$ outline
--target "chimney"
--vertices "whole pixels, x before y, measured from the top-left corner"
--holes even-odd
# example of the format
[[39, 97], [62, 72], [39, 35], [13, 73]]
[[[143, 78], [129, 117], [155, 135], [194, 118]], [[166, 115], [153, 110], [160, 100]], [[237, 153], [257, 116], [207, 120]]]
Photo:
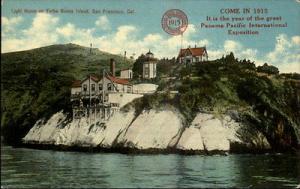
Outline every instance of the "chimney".
[[111, 58], [110, 61], [110, 71], [113, 77], [115, 77], [115, 62], [113, 58]]

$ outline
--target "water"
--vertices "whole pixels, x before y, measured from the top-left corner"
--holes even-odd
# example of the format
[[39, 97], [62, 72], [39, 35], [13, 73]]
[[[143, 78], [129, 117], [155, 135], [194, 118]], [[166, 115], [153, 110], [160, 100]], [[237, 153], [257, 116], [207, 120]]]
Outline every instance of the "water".
[[9, 146], [1, 146], [1, 188], [19, 188], [23, 187], [42, 188], [54, 188], [58, 187], [83, 188], [122, 187], [166, 187], [170, 188], [179, 187], [245, 187], [291, 187], [295, 188], [300, 182], [300, 157], [289, 155], [249, 155], [209, 156], [186, 156], [173, 154], [167, 155], [131, 155], [104, 153], [63, 152], [48, 150], [38, 150], [22, 148], [13, 148]]

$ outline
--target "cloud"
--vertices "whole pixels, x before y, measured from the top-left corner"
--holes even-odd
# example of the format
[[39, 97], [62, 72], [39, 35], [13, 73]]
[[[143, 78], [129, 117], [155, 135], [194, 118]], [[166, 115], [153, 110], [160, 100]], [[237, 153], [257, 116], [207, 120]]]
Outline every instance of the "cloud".
[[21, 23], [23, 21], [23, 17], [20, 16], [16, 17], [9, 18], [2, 16], [1, 18], [2, 26], [2, 30], [1, 32], [3, 37], [5, 37], [7, 34], [8, 33], [14, 32], [17, 25]]
[[59, 18], [57, 17], [55, 17], [49, 14], [43, 13], [37, 13], [35, 18], [33, 20], [31, 28], [25, 31], [26, 32], [29, 34], [36, 34], [36, 32], [40, 33], [42, 32], [46, 32], [50, 31], [53, 27], [54, 25], [55, 27], [59, 20]]
[[115, 38], [114, 36], [115, 42], [125, 42], [130, 39], [133, 39], [134, 35], [137, 31], [137, 28], [135, 26], [129, 25], [125, 25], [118, 27], [116, 34], [115, 32]]
[[23, 21], [23, 18], [21, 16], [9, 18], [2, 16], [1, 19], [3, 28], [4, 27], [10, 27], [14, 26], [18, 24], [22, 21]]
[[74, 25], [70, 23], [68, 23], [64, 26], [56, 29], [56, 31], [57, 33], [67, 38], [69, 38], [75, 34], [76, 34], [76, 30]]
[[300, 36], [293, 36], [292, 39], [292, 43], [294, 43], [296, 45], [300, 45]]
[[102, 16], [101, 16], [96, 20], [95, 25], [97, 26], [102, 30], [110, 30], [110, 23], [106, 15]]
[[266, 62], [266, 63], [271, 64], [279, 68], [281, 73], [287, 73], [296, 72], [300, 73], [300, 36], [295, 36], [289, 37], [285, 34], [279, 34], [274, 40], [275, 44], [274, 49], [264, 55], [258, 56], [258, 50], [244, 47], [240, 42], [231, 40], [226, 40], [223, 47], [224, 49], [220, 49], [209, 51], [208, 52], [211, 58], [218, 58], [224, 51], [227, 55], [229, 52], [233, 52], [237, 58], [242, 59], [248, 59], [255, 62], [256, 65], [261, 65]]
[[[274, 49], [266, 54], [259, 54], [258, 49], [249, 48], [245, 47], [241, 42], [233, 40], [225, 40], [221, 46], [215, 47], [211, 46], [210, 40], [205, 38], [201, 40], [197, 39], [198, 32], [193, 24], [189, 25], [184, 35], [172, 36], [165, 34], [155, 33], [141, 34], [141, 30], [138, 26], [130, 25], [122, 25], [113, 30], [110, 27], [110, 22], [106, 16], [99, 17], [95, 22], [93, 27], [89, 28], [81, 28], [72, 23], [61, 24], [59, 18], [50, 14], [38, 13], [34, 18], [29, 28], [12, 32], [7, 32], [1, 43], [2, 48], [2, 52], [7, 52], [31, 49], [52, 44], [63, 43], [75, 43], [84, 46], [89, 46], [90, 43], [101, 50], [116, 54], [122, 54], [126, 50], [128, 55], [134, 54], [139, 55], [146, 52], [150, 49], [158, 58], [167, 57], [171, 58], [178, 55], [180, 48], [185, 48], [189, 46], [207, 46], [209, 58], [211, 60], [219, 58], [232, 51], [238, 59], [248, 59], [255, 62], [258, 66], [265, 62], [277, 66], [281, 72], [300, 72], [299, 66], [300, 62], [300, 36], [295, 36], [289, 37], [285, 34], [278, 35], [274, 42]], [[16, 17], [10, 18], [2, 17], [3, 28], [2, 32], [13, 30], [15, 26], [23, 21], [23, 17]], [[98, 30], [105, 30], [109, 28], [109, 32], [101, 35], [95, 33]]]
[[230, 53], [231, 52], [233, 52], [236, 58], [241, 59], [248, 59], [252, 61], [255, 61], [258, 65], [262, 64], [260, 60], [257, 59], [258, 50], [244, 47], [240, 42], [232, 40], [225, 40], [223, 45], [222, 48], [215, 49], [209, 48], [208, 47], [208, 51], [209, 59], [216, 59], [226, 55]]
[[281, 34], [276, 37], [276, 41], [275, 45], [274, 50], [266, 54], [265, 62], [271, 63], [272, 64], [278, 67], [281, 72], [300, 72], [300, 36], [294, 36], [289, 38], [286, 34]]
[[256, 65], [261, 65], [265, 63], [271, 64], [279, 68], [281, 73], [287, 73], [296, 72], [300, 73], [300, 36], [293, 36], [289, 38], [286, 34], [280, 34], [274, 39], [275, 45], [273, 50], [263, 55], [258, 56], [259, 52], [257, 49], [247, 48], [238, 41], [228, 40], [224, 41], [223, 49], [209, 49], [208, 52], [210, 59], [215, 59], [227, 54], [232, 51], [236, 57], [240, 59], [248, 59], [255, 62]]
[[226, 53], [235, 52], [241, 48], [241, 44], [235, 41], [231, 40], [226, 40], [224, 43], [224, 49]]
[[[38, 13], [34, 19], [31, 25], [28, 29], [18, 31], [14, 31], [12, 35], [7, 36], [8, 34], [4, 38], [1, 43], [2, 48], [2, 52], [6, 52], [24, 50], [30, 49], [46, 45], [49, 45], [58, 42], [58, 37], [55, 31], [55, 29], [57, 26], [59, 19], [56, 17], [52, 17], [51, 15], [43, 13]], [[18, 22], [14, 21], [14, 24]], [[14, 20], [17, 20], [15, 19], [11, 18]]]
[[180, 47], [186, 47], [190, 45], [204, 46], [209, 44], [209, 40], [205, 39], [198, 41], [194, 41], [190, 39], [197, 33], [195, 25], [191, 24], [188, 27], [183, 36], [168, 36], [157, 33], [150, 33], [140, 37], [140, 31], [138, 27], [131, 25], [121, 25], [115, 30], [101, 36], [95, 36], [95, 31], [101, 29], [108, 29], [110, 24], [109, 19], [105, 16], [100, 16], [95, 22], [94, 28], [80, 28], [72, 23], [68, 23], [63, 25], [59, 24], [59, 18], [49, 14], [37, 14], [33, 20], [30, 27], [20, 32], [19, 33], [18, 37], [6, 38], [2, 41], [2, 52], [6, 52], [24, 50], [57, 43], [75, 43], [81, 45], [87, 46], [92, 42], [94, 47], [97, 47], [104, 51], [119, 54], [126, 50], [130, 54], [139, 54], [144, 53], [150, 49], [155, 53], [158, 58], [164, 57], [177, 56]]

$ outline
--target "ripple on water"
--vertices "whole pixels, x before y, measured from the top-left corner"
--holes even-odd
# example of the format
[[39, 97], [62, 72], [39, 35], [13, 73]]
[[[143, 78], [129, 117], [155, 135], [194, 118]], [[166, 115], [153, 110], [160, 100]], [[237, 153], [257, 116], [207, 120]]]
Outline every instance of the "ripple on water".
[[56, 152], [44, 150], [38, 151], [30, 149], [24, 149], [4, 148], [5, 155], [1, 155], [1, 175], [1, 185], [10, 188], [17, 188], [24, 187], [39, 188], [43, 187], [74, 188], [129, 187], [187, 187], [233, 187], [237, 186], [244, 187], [248, 186], [257, 187], [296, 187], [299, 174], [296, 169], [299, 163], [299, 158], [297, 158], [282, 154], [278, 159], [278, 155], [240, 155], [218, 156], [198, 156], [168, 155], [151, 155], [151, 156], [115, 154], [96, 154], [84, 153]]
[[282, 184], [282, 186], [293, 187], [297, 187], [297, 183], [298, 184], [296, 180], [292, 179], [290, 179], [283, 177], [266, 176], [253, 176], [254, 178], [258, 178], [260, 181], [278, 183], [278, 184]]

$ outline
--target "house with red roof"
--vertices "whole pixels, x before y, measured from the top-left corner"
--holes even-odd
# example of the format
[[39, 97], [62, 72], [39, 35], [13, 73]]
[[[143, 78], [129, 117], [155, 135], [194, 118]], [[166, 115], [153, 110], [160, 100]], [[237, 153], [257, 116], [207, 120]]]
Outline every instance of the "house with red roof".
[[100, 78], [97, 76], [93, 75], [89, 75], [82, 80], [74, 80], [71, 89], [71, 95], [80, 95], [83, 97], [89, 98], [91, 95], [91, 97], [95, 97], [101, 95], [103, 90], [106, 93], [112, 93], [116, 92], [125, 93], [131, 93], [132, 91], [132, 86], [127, 79], [124, 79], [118, 78], [108, 74], [104, 74], [106, 75]]
[[[86, 96], [91, 94], [92, 95], [96, 95], [97, 90], [96, 90], [99, 79], [97, 76], [93, 75], [90, 75], [86, 76], [83, 80], [82, 79], [80, 83], [81, 85], [81, 93], [82, 95], [86, 95]], [[74, 86], [76, 81], [74, 82], [73, 83]]]
[[177, 59], [178, 62], [181, 63], [191, 63], [207, 61], [208, 60], [208, 56], [207, 52], [206, 47], [196, 47], [196, 46], [193, 48], [189, 47], [185, 49], [180, 49]]
[[[132, 77], [132, 73], [127, 68], [125, 75], [128, 79], [117, 77], [115, 75], [115, 63], [113, 59], [111, 59], [110, 64], [110, 71], [103, 71], [102, 76], [98, 76], [93, 74], [87, 75], [84, 79], [80, 80], [76, 80], [72, 83], [71, 90], [71, 98], [73, 114], [73, 119], [82, 117], [83, 116], [87, 116], [95, 122], [96, 118], [102, 120], [102, 121], [106, 120], [122, 107], [133, 100], [141, 97], [145, 94], [153, 93], [156, 91], [157, 85], [151, 84], [133, 85], [127, 80]], [[156, 86], [154, 87], [154, 89], [152, 85]]]
[[98, 82], [99, 90], [101, 89], [108, 92], [113, 92], [128, 93], [132, 93], [132, 86], [127, 79], [123, 79], [115, 77], [108, 75], [107, 75], [104, 77]]

